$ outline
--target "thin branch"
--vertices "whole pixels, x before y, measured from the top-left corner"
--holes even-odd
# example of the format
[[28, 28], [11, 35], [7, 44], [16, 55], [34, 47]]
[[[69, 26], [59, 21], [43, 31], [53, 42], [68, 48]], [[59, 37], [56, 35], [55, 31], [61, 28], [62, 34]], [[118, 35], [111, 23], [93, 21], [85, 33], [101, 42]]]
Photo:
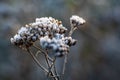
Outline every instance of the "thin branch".
[[46, 55], [50, 61], [54, 61], [53, 60], [52, 58], [48, 56], [48, 54], [40, 48], [34, 45], [32, 46], [38, 49], [44, 54], [46, 54]]
[[48, 73], [49, 72], [46, 68], [42, 66], [34, 55], [28, 48], [27, 50], [29, 54], [30, 54], [33, 59], [42, 70]]
[[[52, 63], [50, 66], [49, 60], [47, 54], [48, 56], [48, 51], [46, 50], [45, 56], [47, 64], [48, 64], [49, 72], [51, 75], [51, 77], [56, 78], [54, 79], [58, 80], [60, 79], [56, 76], [57, 75], [53, 73], [55, 72], [53, 72], [51, 67]], [[54, 65], [55, 65], [55, 64], [54, 63]]]
[[51, 70], [52, 68], [55, 64], [56, 58], [54, 58], [52, 63], [50, 67]]
[[49, 58], [48, 60], [48, 55], [49, 54], [45, 53], [44, 54], [48, 67], [50, 67]]
[[55, 57], [53, 65], [54, 71], [57, 76], [56, 65], [55, 67], [56, 58], [57, 57]]
[[47, 64], [49, 71], [48, 76], [50, 74], [54, 75], [51, 70], [50, 68], [51, 66], [49, 62], [49, 60], [47, 54], [48, 53], [44, 53], [44, 54]]
[[37, 58], [38, 54], [42, 51], [38, 50], [35, 55]]
[[54, 65], [53, 64], [54, 72], [55, 74], [58, 79], [59, 80], [60, 80], [58, 74], [57, 69], [55, 64], [56, 60], [56, 56], [55, 58]]
[[68, 55], [66, 54], [64, 58], [63, 68], [62, 73], [62, 75], [64, 75], [65, 69], [67, 63], [67, 59]]
[[[59, 80], [58, 76], [57, 78], [56, 75], [52, 72], [54, 71], [50, 71], [52, 70], [52, 66], [55, 64], [53, 59], [52, 58], [48, 56], [48, 51], [46, 51], [48, 50], [44, 51], [40, 48], [34, 45], [33, 47], [34, 47], [41, 51], [44, 55], [49, 69], [48, 74], [49, 75], [51, 75], [48, 77], [51, 77], [55, 80]], [[51, 61], [53, 64], [50, 65], [49, 61]]]
[[68, 35], [69, 37], [72, 36], [73, 32], [78, 28], [76, 27], [71, 27], [71, 29]]

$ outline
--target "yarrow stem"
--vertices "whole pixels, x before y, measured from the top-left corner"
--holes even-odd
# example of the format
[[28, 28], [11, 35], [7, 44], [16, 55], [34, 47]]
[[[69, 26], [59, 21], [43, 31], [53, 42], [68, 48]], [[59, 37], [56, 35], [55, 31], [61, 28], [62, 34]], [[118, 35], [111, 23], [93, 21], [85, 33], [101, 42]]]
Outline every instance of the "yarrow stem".
[[71, 37], [73, 33], [77, 28], [78, 27], [71, 27], [71, 29], [68, 36]]
[[[57, 76], [55, 76], [55, 74], [50, 70], [48, 70], [40, 64], [38, 60], [30, 50], [29, 49], [27, 50], [28, 52], [36, 63], [37, 63], [38, 66], [49, 75], [51, 75], [49, 76], [53, 78], [53, 80], [59, 80]], [[50, 64], [48, 62], [48, 57], [46, 55], [46, 59], [48, 67], [50, 67]]]
[[44, 69], [42, 70], [48, 73], [49, 72], [46, 68], [42, 66], [34, 55], [28, 48], [27, 50], [29, 54], [30, 54], [33, 59], [41, 69]]
[[67, 62], [68, 55], [65, 55], [64, 60], [63, 66], [62, 75], [64, 75], [65, 71], [65, 69]]
[[[54, 79], [56, 80], [56, 79], [59, 80], [59, 77], [55, 75], [58, 75], [56, 69], [55, 64], [56, 58], [56, 56], [54, 60], [48, 56], [48, 51], [46, 49], [46, 52], [41, 49], [38, 47], [34, 45], [34, 47], [41, 51], [42, 51], [43, 55], [44, 54], [48, 67], [48, 74], [47, 72], [48, 76], [49, 76], [53, 78], [56, 78]], [[49, 61], [52, 61], [53, 64], [50, 65]], [[52, 71], [52, 67], [54, 67], [54, 71]], [[54, 72], [54, 73], [53, 74], [53, 72]]]
[[49, 56], [45, 51], [35, 45], [32, 46], [39, 50], [42, 51], [40, 52], [47, 56], [48, 59], [52, 62], [53, 62], [53, 59], [50, 57]]

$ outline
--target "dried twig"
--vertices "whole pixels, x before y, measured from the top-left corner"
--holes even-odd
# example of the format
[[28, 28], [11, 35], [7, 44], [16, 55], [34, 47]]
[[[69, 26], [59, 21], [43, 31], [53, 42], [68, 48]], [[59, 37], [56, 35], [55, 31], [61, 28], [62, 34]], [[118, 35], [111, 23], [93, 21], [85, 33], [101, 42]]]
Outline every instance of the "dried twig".
[[56, 56], [55, 58], [53, 68], [54, 68], [54, 72], [56, 76], [58, 79], [59, 80], [60, 80], [59, 76], [60, 77], [58, 74], [57, 69], [55, 64], [56, 60]]
[[53, 62], [53, 59], [50, 57], [48, 55], [45, 51], [35, 45], [32, 46], [39, 50], [48, 57], [49, 60]]
[[44, 67], [40, 64], [38, 60], [34, 55], [28, 48], [27, 50], [29, 54], [30, 54], [33, 59], [42, 70], [48, 73], [49, 71]]
[[67, 63], [67, 59], [68, 55], [66, 54], [64, 57], [64, 61], [63, 66], [62, 75], [64, 75], [65, 69]]

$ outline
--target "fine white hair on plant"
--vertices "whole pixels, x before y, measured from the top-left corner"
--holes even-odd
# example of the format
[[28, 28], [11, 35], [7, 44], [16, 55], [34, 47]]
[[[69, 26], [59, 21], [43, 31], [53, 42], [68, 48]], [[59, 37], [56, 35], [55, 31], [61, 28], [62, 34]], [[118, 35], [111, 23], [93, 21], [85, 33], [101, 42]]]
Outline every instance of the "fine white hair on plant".
[[[36, 18], [35, 22], [30, 23], [20, 28], [16, 34], [10, 39], [12, 44], [16, 45], [17, 46], [28, 51], [28, 52], [32, 57], [34, 61], [38, 64], [38, 66], [46, 72], [48, 73], [48, 77], [52, 77], [53, 79], [54, 80], [60, 80], [60, 76], [59, 78], [57, 71], [55, 67], [55, 62], [57, 57], [60, 57], [65, 56], [63, 66], [62, 74], [64, 74], [65, 66], [65, 65], [67, 62], [67, 56], [70, 50], [70, 47], [75, 45], [77, 41], [77, 40], [72, 38], [72, 34], [78, 27], [86, 22], [84, 19], [76, 15], [73, 15], [70, 19], [71, 29], [68, 34], [67, 37], [65, 34], [67, 30], [67, 28], [63, 26], [62, 21], [60, 21], [54, 18], [50, 17], [46, 17]], [[47, 63], [48, 68], [43, 67], [39, 62], [37, 58], [33, 52], [32, 52], [30, 47], [33, 47], [39, 51], [35, 54], [38, 54], [39, 52], [44, 54], [45, 58], [45, 59]], [[49, 49], [53, 53], [51, 57], [50, 57], [48, 53]], [[41, 45], [39, 47], [35, 45], [35, 42], [38, 41], [40, 42], [37, 44]], [[54, 70], [53, 68], [54, 66]]]

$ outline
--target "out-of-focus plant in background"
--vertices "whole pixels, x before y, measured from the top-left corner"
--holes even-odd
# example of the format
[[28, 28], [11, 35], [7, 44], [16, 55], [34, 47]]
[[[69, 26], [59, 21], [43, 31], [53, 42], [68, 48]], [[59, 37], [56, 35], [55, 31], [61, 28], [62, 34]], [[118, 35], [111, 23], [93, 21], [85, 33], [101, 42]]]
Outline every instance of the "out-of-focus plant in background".
[[[31, 59], [32, 58], [25, 53], [25, 52], [20, 50], [20, 49], [13, 46], [11, 44], [9, 41], [13, 34], [14, 35], [21, 26], [31, 22], [34, 21], [35, 18], [45, 16], [51, 16], [60, 20], [62, 20], [69, 30], [70, 29], [69, 24], [68, 18], [73, 14], [76, 14], [80, 16], [84, 17], [87, 22], [87, 23], [73, 34], [74, 38], [78, 40], [78, 44], [72, 48], [71, 47], [70, 55], [68, 58], [67, 68], [66, 69], [65, 80], [119, 80], [120, 78], [119, 73], [120, 75], [120, 48], [119, 50], [120, 44], [120, 17], [119, 19], [120, 11], [120, 1], [118, 0], [0, 0], [0, 80], [43, 80], [47, 78], [45, 77], [43, 73], [42, 75], [40, 69], [35, 65]], [[57, 64], [58, 68], [62, 63], [62, 58], [60, 63]], [[38, 56], [41, 57], [38, 59], [42, 60], [42, 56]]]

